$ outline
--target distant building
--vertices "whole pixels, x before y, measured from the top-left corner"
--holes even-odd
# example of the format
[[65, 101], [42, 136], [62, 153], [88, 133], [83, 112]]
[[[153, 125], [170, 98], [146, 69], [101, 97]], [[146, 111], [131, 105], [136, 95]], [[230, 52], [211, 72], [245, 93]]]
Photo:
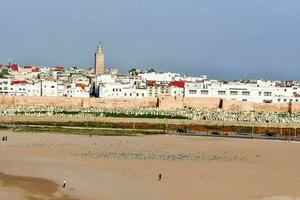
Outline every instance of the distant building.
[[105, 70], [104, 63], [104, 56], [103, 47], [101, 43], [100, 42], [97, 46], [97, 50], [95, 54], [95, 61], [94, 70], [97, 75], [101, 75], [104, 74]]

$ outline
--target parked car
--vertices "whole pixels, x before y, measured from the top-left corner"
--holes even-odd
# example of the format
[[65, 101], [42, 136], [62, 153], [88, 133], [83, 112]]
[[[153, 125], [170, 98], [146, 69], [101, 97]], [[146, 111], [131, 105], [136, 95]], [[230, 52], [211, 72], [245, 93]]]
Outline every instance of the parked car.
[[278, 134], [275, 132], [271, 131], [267, 131], [265, 134], [265, 136], [272, 137], [274, 137]]
[[211, 132], [211, 135], [220, 135], [222, 133], [216, 132]]
[[187, 129], [185, 128], [179, 128], [175, 131], [178, 133], [187, 133]]
[[246, 132], [238, 132], [237, 135], [243, 136], [247, 136], [249, 134]]

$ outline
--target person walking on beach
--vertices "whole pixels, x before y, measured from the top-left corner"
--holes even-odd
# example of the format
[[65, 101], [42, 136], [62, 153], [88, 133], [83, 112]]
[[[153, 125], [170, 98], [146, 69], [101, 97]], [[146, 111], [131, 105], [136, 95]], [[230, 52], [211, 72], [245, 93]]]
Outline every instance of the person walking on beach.
[[158, 180], [159, 182], [162, 178], [161, 172], [158, 176]]
[[66, 181], [64, 179], [62, 187], [65, 188], [66, 186]]

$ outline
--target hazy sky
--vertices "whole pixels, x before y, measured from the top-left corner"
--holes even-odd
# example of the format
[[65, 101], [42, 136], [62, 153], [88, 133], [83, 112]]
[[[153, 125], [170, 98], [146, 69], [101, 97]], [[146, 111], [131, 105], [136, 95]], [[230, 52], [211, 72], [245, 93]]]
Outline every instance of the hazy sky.
[[0, 63], [8, 63], [9, 60], [19, 64], [34, 64], [51, 66], [59, 64], [67, 66], [78, 65], [86, 68], [93, 65], [93, 55], [98, 41], [102, 41], [104, 45], [106, 58], [106, 66], [118, 68], [125, 72], [134, 66], [154, 67], [159, 71], [171, 71], [195, 75], [207, 74], [210, 78], [232, 79], [249, 78], [300, 79], [300, 0], [104, 0], [0, 0]]

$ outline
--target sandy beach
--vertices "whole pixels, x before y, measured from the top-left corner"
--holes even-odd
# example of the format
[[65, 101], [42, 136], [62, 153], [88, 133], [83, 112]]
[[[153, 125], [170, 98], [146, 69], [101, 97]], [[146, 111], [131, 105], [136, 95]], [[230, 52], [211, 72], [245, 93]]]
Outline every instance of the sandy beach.
[[[198, 137], [163, 135], [122, 137], [118, 136], [105, 136], [73, 135], [38, 133], [22, 133], [7, 131], [0, 131], [0, 138], [8, 135], [8, 141], [0, 141], [0, 199], [7, 200], [14, 199], [27, 200], [76, 200], [80, 199], [93, 200], [117, 200], [121, 199], [140, 200], [180, 200], [184, 199], [195, 200], [201, 199], [216, 200], [295, 200], [300, 199], [300, 143], [281, 141], [253, 140], [239, 139]], [[158, 180], [158, 174], [162, 174], [162, 180]], [[66, 181], [66, 188], [62, 187], [63, 181]]]

